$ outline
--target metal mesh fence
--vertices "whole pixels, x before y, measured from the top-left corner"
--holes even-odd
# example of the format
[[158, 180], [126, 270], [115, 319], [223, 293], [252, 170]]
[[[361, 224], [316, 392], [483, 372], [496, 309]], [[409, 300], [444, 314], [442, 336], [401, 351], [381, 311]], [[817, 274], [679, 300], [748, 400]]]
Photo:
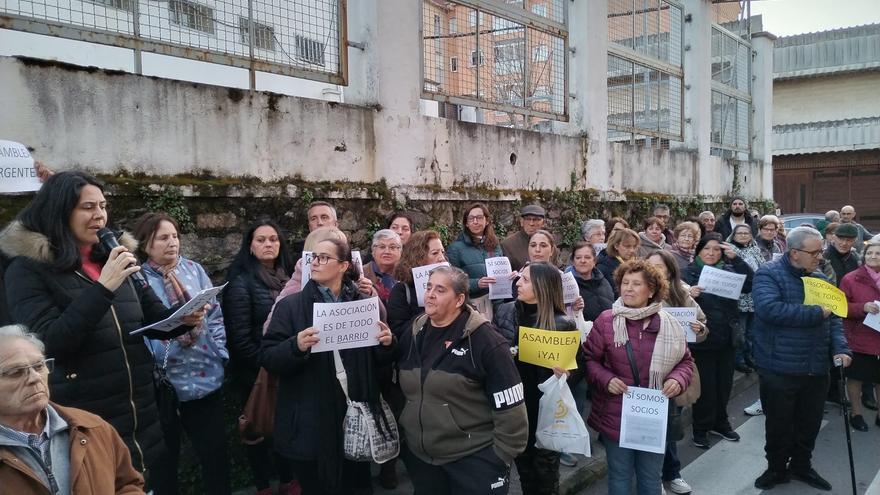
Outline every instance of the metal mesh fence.
[[711, 142], [717, 154], [726, 155], [734, 153], [748, 153], [750, 149], [751, 119], [752, 112], [751, 89], [751, 46], [746, 40], [718, 25], [712, 25], [712, 78], [713, 82], [712, 101], [712, 119]]
[[567, 119], [566, 93], [567, 81], [567, 32], [565, 28], [565, 0], [521, 0], [504, 3], [494, 0], [476, 0], [457, 2], [422, 0], [422, 49], [423, 97], [444, 102], [477, 107], [484, 123], [516, 127], [534, 127], [541, 122]]
[[87, 41], [228, 65], [342, 84], [346, 81], [344, 53], [344, 24], [345, 0], [0, 0], [0, 27]]
[[607, 79], [608, 89], [608, 120], [609, 140], [659, 147], [668, 147], [671, 141], [682, 141], [683, 81], [682, 59], [683, 55], [682, 43], [683, 19], [681, 5], [664, 0], [608, 0], [608, 32], [609, 50]]

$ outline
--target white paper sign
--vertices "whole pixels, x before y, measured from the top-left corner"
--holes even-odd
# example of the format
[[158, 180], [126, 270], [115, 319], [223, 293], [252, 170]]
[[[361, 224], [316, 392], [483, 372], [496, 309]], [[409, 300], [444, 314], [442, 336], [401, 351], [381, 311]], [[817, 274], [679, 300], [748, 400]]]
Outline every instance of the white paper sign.
[[564, 304], [572, 304], [580, 295], [579, 287], [573, 273], [569, 272], [562, 272], [563, 300]]
[[313, 259], [313, 251], [302, 251], [302, 276], [301, 287], [305, 287], [306, 284], [310, 281], [312, 261]]
[[772, 253], [772, 260], [770, 261], [774, 261], [782, 257], [784, 255], [781, 253]]
[[485, 261], [487, 276], [495, 278], [497, 282], [489, 285], [489, 300], [513, 298], [512, 283], [509, 276], [512, 272], [510, 263], [508, 257], [495, 257], [493, 258], [487, 258]]
[[630, 386], [623, 395], [619, 447], [661, 454], [665, 452], [669, 400], [659, 390]]
[[412, 268], [413, 280], [416, 291], [418, 304], [420, 307], [424, 307], [424, 302], [426, 287], [429, 277], [430, 271], [439, 266], [449, 266], [448, 261], [439, 263]]
[[152, 329], [165, 332], [169, 332], [177, 328], [183, 324], [183, 318], [206, 305], [223, 290], [227, 284], [223, 284], [222, 286], [214, 287], [202, 290], [186, 303], [174, 312], [170, 317], [155, 323], [130, 332], [130, 334], [134, 335], [147, 330]]
[[690, 323], [697, 322], [697, 308], [691, 307], [664, 307], [663, 310], [673, 316], [680, 324], [685, 334], [687, 342], [696, 342], [696, 334], [691, 328]]
[[708, 266], [705, 266], [702, 271], [697, 285], [702, 288], [705, 293], [711, 294], [730, 299], [739, 299], [745, 281], [747, 276], [743, 274], [734, 273]]
[[4, 140], [0, 140], [0, 193], [11, 193], [36, 191], [40, 189], [41, 185], [34, 166], [34, 160], [25, 146], [16, 142]]
[[313, 307], [313, 326], [318, 332], [317, 336], [320, 341], [311, 348], [311, 352], [324, 352], [333, 350], [374, 346], [379, 344], [377, 335], [379, 331], [379, 301], [377, 296], [369, 299], [337, 303], [315, 303]]
[[[875, 314], [867, 313], [864, 322], [865, 325], [877, 331], [880, 331], [880, 313]], [[874, 304], [880, 305], [880, 301], [874, 301]]]
[[352, 259], [358, 271], [360, 277], [364, 277], [363, 263], [360, 251], [358, 250], [352, 250], [351, 253]]

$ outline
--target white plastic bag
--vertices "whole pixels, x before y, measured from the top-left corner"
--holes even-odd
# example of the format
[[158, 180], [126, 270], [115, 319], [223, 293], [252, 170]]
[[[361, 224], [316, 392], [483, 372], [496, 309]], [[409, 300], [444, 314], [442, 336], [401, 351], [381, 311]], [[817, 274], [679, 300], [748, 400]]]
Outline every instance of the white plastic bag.
[[586, 426], [578, 411], [572, 394], [566, 382], [566, 376], [557, 377], [553, 375], [537, 387], [544, 393], [539, 402], [539, 410], [536, 435], [536, 447], [557, 452], [582, 454], [591, 457], [590, 437]]

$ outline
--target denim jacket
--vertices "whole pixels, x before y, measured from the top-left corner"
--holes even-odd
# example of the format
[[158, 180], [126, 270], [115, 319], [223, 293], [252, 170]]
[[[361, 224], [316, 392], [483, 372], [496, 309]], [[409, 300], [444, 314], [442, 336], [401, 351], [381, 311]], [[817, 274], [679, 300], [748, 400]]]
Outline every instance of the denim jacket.
[[[144, 339], [159, 366], [165, 366], [166, 348], [168, 352], [166, 372], [177, 393], [179, 400], [184, 402], [201, 398], [219, 389], [222, 384], [224, 376], [224, 366], [230, 357], [226, 348], [226, 335], [221, 308], [216, 299], [211, 301], [211, 310], [206, 314], [203, 324], [203, 331], [194, 344], [188, 347], [183, 347], [175, 340], [167, 341]], [[181, 257], [175, 271], [177, 278], [191, 295], [213, 286], [202, 266], [194, 261]], [[170, 307], [168, 295], [166, 294], [163, 277], [157, 270], [145, 263], [141, 266], [142, 272], [157, 296], [166, 306]]]

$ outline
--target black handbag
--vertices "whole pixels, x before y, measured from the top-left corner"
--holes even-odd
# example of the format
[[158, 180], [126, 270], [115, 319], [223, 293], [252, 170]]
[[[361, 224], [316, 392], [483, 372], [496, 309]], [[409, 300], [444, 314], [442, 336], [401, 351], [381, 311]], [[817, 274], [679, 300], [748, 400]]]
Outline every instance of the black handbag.
[[174, 424], [178, 415], [179, 400], [174, 386], [168, 377], [166, 372], [168, 351], [170, 346], [170, 340], [165, 349], [165, 357], [163, 366], [159, 367], [158, 363], [154, 363], [153, 372], [153, 380], [156, 402], [161, 425], [169, 425]]
[[[684, 429], [681, 417], [681, 408], [675, 405], [674, 400], [668, 399], [668, 414], [666, 438], [666, 442], [676, 442], [684, 439]], [[633, 376], [636, 387], [641, 387], [640, 381], [640, 377], [633, 354], [631, 343], [628, 339], [625, 345], [626, 352]]]

